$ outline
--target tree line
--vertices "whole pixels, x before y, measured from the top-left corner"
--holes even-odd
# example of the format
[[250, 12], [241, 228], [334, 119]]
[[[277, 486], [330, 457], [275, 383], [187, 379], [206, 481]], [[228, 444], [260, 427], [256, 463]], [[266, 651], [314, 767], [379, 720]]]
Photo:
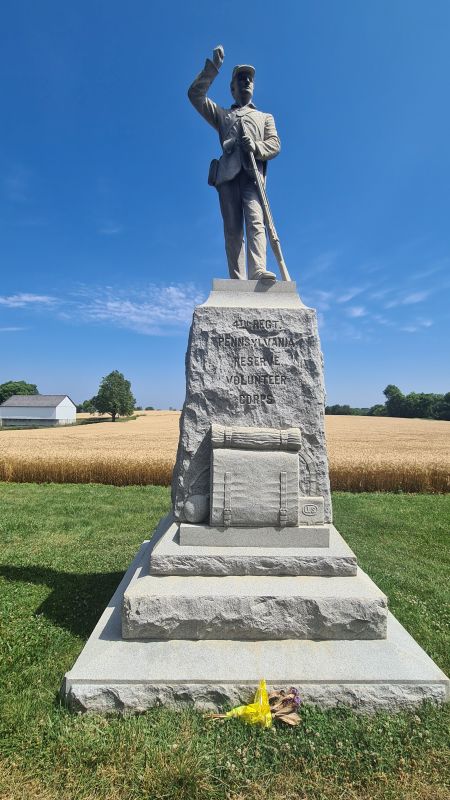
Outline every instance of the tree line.
[[450, 392], [444, 394], [411, 392], [405, 395], [396, 385], [390, 384], [383, 390], [386, 400], [384, 404], [377, 404], [369, 408], [359, 408], [337, 404], [325, 407], [326, 415], [352, 415], [381, 416], [403, 418], [415, 418], [445, 420], [450, 420]]

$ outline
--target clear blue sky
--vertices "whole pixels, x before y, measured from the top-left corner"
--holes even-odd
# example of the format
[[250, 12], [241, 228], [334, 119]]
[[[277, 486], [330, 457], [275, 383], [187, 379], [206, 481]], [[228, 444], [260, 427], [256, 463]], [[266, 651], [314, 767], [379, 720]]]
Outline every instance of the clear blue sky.
[[216, 133], [193, 111], [185, 90], [217, 42], [225, 45], [225, 63], [210, 96], [228, 106], [230, 70], [238, 62], [256, 66], [255, 104], [274, 114], [282, 144], [281, 155], [269, 165], [268, 190], [288, 266], [305, 303], [318, 308], [329, 403], [368, 405], [382, 401], [382, 388], [393, 382], [405, 391], [449, 391], [448, 346], [450, 281], [450, 3], [446, 0], [299, 0], [255, 3], [86, 0], [66, 4], [56, 0], [3, 0], [0, 7], [0, 348], [0, 382], [19, 378], [37, 383], [41, 393], [67, 393], [77, 402], [95, 394], [101, 377], [116, 368], [125, 373], [140, 404], [181, 407], [184, 397], [184, 357], [193, 305], [206, 297], [212, 277], [227, 277], [217, 193], [205, 183], [210, 159], [220, 153]]

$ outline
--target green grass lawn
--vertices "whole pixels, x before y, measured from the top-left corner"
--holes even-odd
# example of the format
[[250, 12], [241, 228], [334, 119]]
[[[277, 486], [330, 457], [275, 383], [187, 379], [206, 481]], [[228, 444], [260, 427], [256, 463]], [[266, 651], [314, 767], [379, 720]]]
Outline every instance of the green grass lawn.
[[[160, 487], [112, 487], [101, 485], [0, 484], [0, 603], [0, 800], [34, 799], [175, 800], [210, 800], [214, 798], [299, 800], [442, 800], [450, 798], [448, 760], [450, 709], [424, 706], [417, 712], [362, 717], [342, 709], [325, 712], [302, 706], [302, 725], [296, 729], [253, 730], [235, 721], [212, 723], [189, 709], [179, 714], [159, 708], [140, 716], [123, 719], [73, 715], [59, 705], [57, 694], [63, 675], [72, 665], [137, 548], [169, 507], [169, 491]], [[370, 575], [388, 595], [392, 611], [443, 670], [449, 672], [448, 627], [448, 546], [446, 540], [450, 510], [450, 496], [369, 494], [335, 494], [334, 503], [336, 524]]]

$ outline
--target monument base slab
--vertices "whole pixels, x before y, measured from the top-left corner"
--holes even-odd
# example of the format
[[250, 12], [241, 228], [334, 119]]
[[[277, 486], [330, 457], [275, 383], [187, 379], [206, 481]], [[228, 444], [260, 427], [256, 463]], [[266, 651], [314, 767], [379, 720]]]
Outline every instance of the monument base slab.
[[387, 638], [379, 640], [329, 641], [290, 640], [272, 641], [127, 641], [122, 639], [121, 610], [125, 589], [147, 564], [156, 541], [144, 543], [73, 667], [65, 676], [61, 690], [62, 699], [74, 710], [101, 713], [138, 713], [157, 705], [179, 707], [188, 704], [200, 709], [212, 710], [249, 701], [260, 679], [264, 677], [270, 688], [298, 687], [304, 700], [324, 708], [342, 705], [367, 713], [383, 709], [391, 711], [418, 706], [424, 699], [442, 703], [449, 699], [449, 680], [392, 615], [388, 614]]

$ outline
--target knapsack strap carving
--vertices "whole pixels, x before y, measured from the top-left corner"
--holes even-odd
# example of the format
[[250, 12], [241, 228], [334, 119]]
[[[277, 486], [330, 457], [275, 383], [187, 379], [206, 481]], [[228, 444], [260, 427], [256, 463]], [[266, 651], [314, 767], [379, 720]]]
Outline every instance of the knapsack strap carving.
[[232, 512], [231, 509], [231, 472], [226, 471], [224, 474], [224, 507], [223, 518], [224, 526], [227, 527], [231, 525]]
[[287, 523], [287, 472], [281, 470], [280, 475], [280, 502], [279, 521], [281, 527], [285, 527]]

